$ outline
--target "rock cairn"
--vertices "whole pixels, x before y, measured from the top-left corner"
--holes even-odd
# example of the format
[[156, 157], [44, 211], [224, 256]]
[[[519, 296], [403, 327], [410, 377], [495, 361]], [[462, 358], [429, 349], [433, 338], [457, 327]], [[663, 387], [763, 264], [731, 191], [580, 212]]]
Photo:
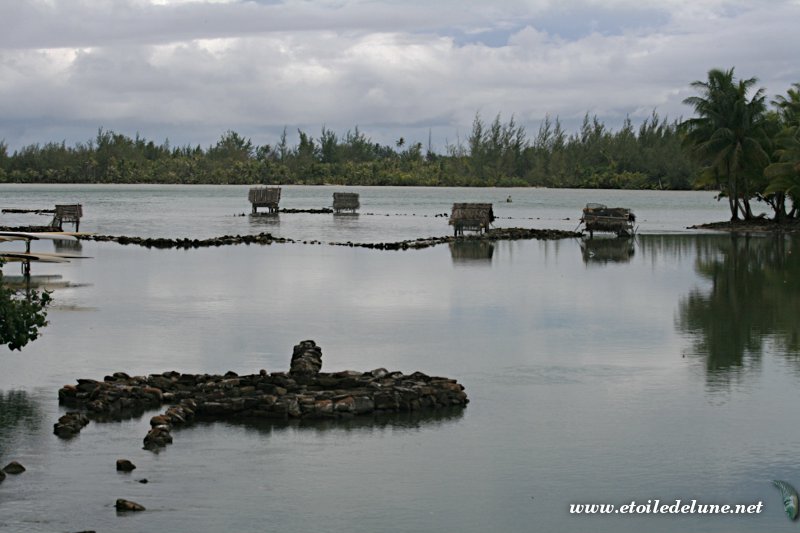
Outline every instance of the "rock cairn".
[[275, 420], [344, 418], [391, 412], [404, 412], [467, 405], [468, 399], [463, 386], [453, 379], [429, 376], [420, 372], [406, 374], [381, 368], [367, 372], [349, 371], [321, 373], [322, 353], [314, 341], [306, 340], [294, 347], [290, 371], [244, 375], [229, 372], [224, 375], [184, 374], [175, 371], [132, 377], [122, 372], [105, 377], [103, 381], [80, 379], [77, 385], [66, 385], [59, 390], [59, 403], [87, 411], [89, 417], [96, 420], [118, 420], [140, 415], [147, 409], [157, 408], [164, 404], [170, 405], [164, 412], [151, 418], [151, 427], [144, 439], [144, 448], [156, 451], [173, 442], [171, 429], [191, 423], [196, 418], [213, 419], [271, 419]]
[[311, 340], [302, 341], [294, 347], [290, 368], [290, 375], [294, 378], [298, 378], [307, 377], [312, 378], [318, 374], [322, 367], [322, 357], [321, 348], [317, 346], [315, 342]]

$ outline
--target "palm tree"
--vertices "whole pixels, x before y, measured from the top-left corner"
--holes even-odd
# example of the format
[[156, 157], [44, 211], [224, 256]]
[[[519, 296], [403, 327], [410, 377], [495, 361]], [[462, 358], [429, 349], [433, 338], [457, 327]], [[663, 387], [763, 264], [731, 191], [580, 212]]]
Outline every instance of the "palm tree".
[[789, 216], [794, 218], [800, 201], [800, 126], [786, 128], [776, 139], [777, 148], [774, 154], [777, 161], [769, 165], [764, 172], [766, 177], [770, 180], [765, 192], [767, 194], [785, 194], [792, 199], [793, 208]]
[[749, 200], [758, 191], [764, 168], [769, 162], [769, 157], [765, 148], [769, 141], [765, 131], [766, 117], [766, 107], [763, 89], [758, 89], [749, 100], [748, 95], [758, 79], [734, 80], [734, 68], [726, 71], [715, 69], [709, 71], [707, 81], [695, 81], [690, 85], [702, 94], [684, 99], [684, 103], [693, 107], [697, 116], [682, 123], [686, 132], [685, 142], [705, 168], [704, 174], [714, 176], [723, 195], [728, 197], [732, 221], [740, 220], [740, 212], [746, 219], [753, 218]]
[[[788, 218], [793, 218], [800, 203], [800, 83], [794, 83], [785, 96], [781, 95], [776, 96], [772, 103], [776, 109], [772, 115], [775, 129], [774, 141], [776, 148], [773, 154], [773, 163], [765, 169], [765, 176], [768, 180], [768, 184], [765, 190], [766, 199], [775, 198], [783, 200], [788, 196], [792, 199], [793, 207]], [[776, 219], [781, 219], [786, 216], [785, 207], [781, 204], [781, 210], [776, 212]]]
[[791, 88], [787, 90], [787, 96], [778, 95], [771, 103], [778, 108], [778, 113], [782, 122], [787, 126], [792, 126], [796, 127], [800, 126], [800, 83], [794, 83]]

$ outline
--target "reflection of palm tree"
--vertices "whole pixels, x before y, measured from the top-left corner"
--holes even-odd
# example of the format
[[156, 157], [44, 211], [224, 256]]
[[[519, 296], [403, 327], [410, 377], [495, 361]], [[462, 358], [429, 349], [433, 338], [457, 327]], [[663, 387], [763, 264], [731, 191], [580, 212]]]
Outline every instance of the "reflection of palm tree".
[[680, 330], [695, 337], [698, 351], [706, 356], [707, 371], [717, 379], [724, 376], [730, 371], [744, 366], [747, 356], [755, 360], [761, 357], [765, 341], [769, 338], [775, 342], [776, 350], [787, 355], [798, 355], [800, 351], [800, 317], [796, 311], [800, 306], [800, 255], [791, 252], [800, 246], [800, 242], [780, 236], [772, 238], [757, 238], [733, 234], [716, 247], [698, 249], [696, 269], [701, 276], [711, 281], [711, 291], [694, 290], [680, 301], [678, 324]]

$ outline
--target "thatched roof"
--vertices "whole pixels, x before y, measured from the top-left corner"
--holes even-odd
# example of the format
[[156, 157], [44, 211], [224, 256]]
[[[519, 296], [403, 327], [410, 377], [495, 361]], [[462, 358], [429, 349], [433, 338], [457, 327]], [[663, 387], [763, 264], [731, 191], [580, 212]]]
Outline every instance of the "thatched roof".
[[333, 209], [358, 209], [360, 206], [358, 193], [342, 192], [333, 192]]
[[281, 187], [264, 187], [262, 188], [251, 188], [249, 191], [248, 198], [251, 204], [279, 204], [281, 193]]
[[589, 203], [583, 210], [582, 222], [585, 224], [586, 230], [593, 231], [603, 231], [614, 232], [620, 234], [630, 232], [633, 228], [633, 223], [636, 217], [630, 209], [617, 207], [610, 208], [602, 204]]
[[82, 204], [57, 204], [55, 207], [55, 212], [56, 218], [66, 221], [76, 220], [82, 217]]
[[624, 219], [626, 220], [631, 217], [632, 211], [627, 208], [616, 207], [610, 208], [602, 204], [590, 203], [586, 205], [583, 211], [584, 217], [607, 217]]
[[452, 225], [456, 223], [470, 223], [479, 224], [487, 228], [495, 219], [493, 212], [493, 207], [491, 203], [454, 203], [449, 222]]

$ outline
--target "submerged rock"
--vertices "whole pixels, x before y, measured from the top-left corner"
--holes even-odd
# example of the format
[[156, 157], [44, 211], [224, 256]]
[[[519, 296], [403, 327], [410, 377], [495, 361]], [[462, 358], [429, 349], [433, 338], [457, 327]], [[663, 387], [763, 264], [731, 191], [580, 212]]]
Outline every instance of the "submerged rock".
[[117, 459], [116, 464], [116, 471], [129, 472], [133, 471], [136, 467], [130, 460], [124, 459]]
[[144, 439], [144, 448], [150, 450], [155, 450], [164, 447], [168, 444], [172, 444], [173, 440], [169, 426], [163, 425], [152, 427]]
[[[58, 422], [54, 426], [54, 433], [61, 438], [69, 438], [78, 434], [89, 422], [88, 417], [80, 412], [69, 412], [59, 418]], [[59, 399], [61, 403], [77, 389], [74, 387], [66, 386], [59, 391]], [[77, 398], [79, 393], [74, 392], [74, 397]]]
[[1, 470], [0, 471], [0, 482], [1, 484], [6, 477], [6, 474]]
[[3, 471], [8, 474], [17, 475], [22, 473], [26, 471], [25, 467], [16, 461], [13, 461], [7, 465], [3, 469]]
[[135, 502], [123, 499], [117, 499], [115, 505], [117, 511], [121, 511], [125, 512], [132, 511], [130, 512], [142, 511], [146, 511], [145, 507]]

